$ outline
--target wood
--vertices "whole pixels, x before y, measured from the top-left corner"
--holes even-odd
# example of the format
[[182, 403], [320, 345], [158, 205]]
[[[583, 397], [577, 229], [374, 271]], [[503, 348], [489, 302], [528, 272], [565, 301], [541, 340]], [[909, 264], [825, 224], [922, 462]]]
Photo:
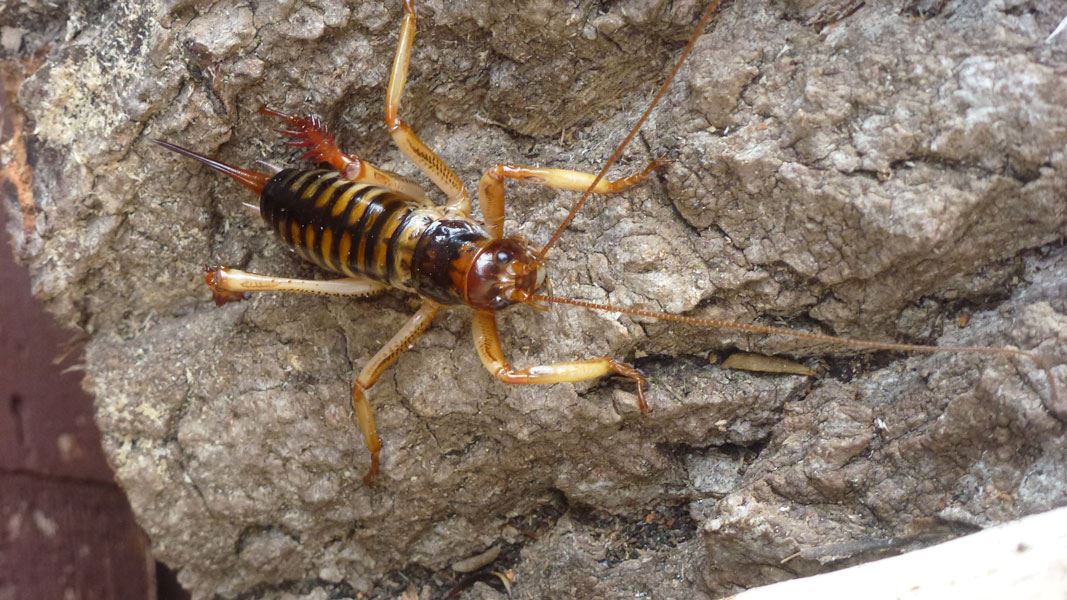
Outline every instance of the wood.
[[1026, 598], [1032, 600], [1062, 600], [1067, 594], [1067, 507], [1025, 518], [924, 549], [826, 574], [783, 582], [750, 590], [727, 599], [732, 600], [792, 600], [800, 598], [848, 598], [916, 600], [925, 599], [967, 598], [971, 600], [1014, 598]]

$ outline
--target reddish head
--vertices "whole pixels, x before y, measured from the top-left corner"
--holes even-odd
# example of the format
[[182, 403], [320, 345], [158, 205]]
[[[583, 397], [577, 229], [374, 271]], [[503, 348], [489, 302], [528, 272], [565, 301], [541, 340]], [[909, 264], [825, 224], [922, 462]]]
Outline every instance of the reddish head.
[[464, 301], [474, 308], [498, 310], [511, 305], [528, 301], [544, 281], [544, 271], [538, 268], [536, 258], [531, 250], [523, 241], [513, 238], [505, 238], [485, 242], [466, 271]]
[[543, 281], [543, 271], [537, 268], [535, 255], [524, 241], [515, 238], [491, 239], [481, 227], [468, 220], [460, 219], [442, 219], [430, 224], [417, 242], [412, 261], [412, 286], [419, 294], [445, 304], [464, 304], [481, 310], [498, 310], [513, 304], [525, 302], [537, 289]]

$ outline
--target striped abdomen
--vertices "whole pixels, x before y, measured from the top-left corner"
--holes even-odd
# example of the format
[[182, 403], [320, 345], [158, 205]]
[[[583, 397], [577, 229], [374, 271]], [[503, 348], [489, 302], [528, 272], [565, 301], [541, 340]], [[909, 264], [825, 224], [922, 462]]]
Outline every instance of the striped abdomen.
[[429, 225], [441, 216], [439, 209], [384, 188], [343, 178], [337, 171], [285, 169], [273, 176], [261, 193], [260, 212], [265, 221], [304, 258], [326, 269], [352, 277], [362, 275], [404, 289], [412, 290], [412, 260], [418, 240]]

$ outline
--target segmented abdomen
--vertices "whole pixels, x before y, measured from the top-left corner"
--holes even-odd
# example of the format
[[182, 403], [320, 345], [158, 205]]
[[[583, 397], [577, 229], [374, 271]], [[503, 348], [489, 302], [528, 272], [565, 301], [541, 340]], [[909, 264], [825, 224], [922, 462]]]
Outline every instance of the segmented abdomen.
[[303, 257], [326, 269], [350, 276], [362, 275], [404, 289], [412, 289], [411, 263], [416, 243], [423, 232], [439, 215], [439, 211], [386, 188], [344, 179], [337, 171], [285, 169], [273, 176], [262, 191], [260, 205], [261, 215], [280, 237]]

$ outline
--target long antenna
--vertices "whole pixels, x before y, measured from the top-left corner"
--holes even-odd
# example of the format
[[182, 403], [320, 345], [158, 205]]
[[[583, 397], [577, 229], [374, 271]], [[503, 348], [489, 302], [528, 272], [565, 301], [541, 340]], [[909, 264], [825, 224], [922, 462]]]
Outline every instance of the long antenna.
[[630, 307], [626, 307], [555, 296], [533, 294], [528, 301], [570, 305], [589, 309], [676, 322], [704, 328], [760, 334], [768, 334], [820, 342], [861, 349], [933, 354], [943, 352], [1026, 357], [1045, 373], [1048, 383], [1049, 403], [1045, 407], [1052, 416], [1062, 422], [1066, 420], [1058, 413], [1059, 403], [1055, 379], [1047, 362], [1041, 357], [1033, 353], [1011, 348], [1000, 348], [985, 346], [935, 346], [854, 339], [764, 325], [741, 323], [717, 319], [694, 317]]
[[535, 266], [543, 265], [551, 248], [559, 239], [591, 195], [592, 191], [605, 176], [607, 172], [621, 156], [624, 151], [636, 136], [652, 112], [666, 93], [694, 47], [697, 40], [719, 5], [719, 0], [713, 0], [705, 10], [690, 36], [684, 49], [666, 79], [661, 85], [651, 102], [623, 140], [606, 161], [592, 182], [580, 197], [565, 219], [557, 228], [549, 240], [541, 249], [536, 257]]

